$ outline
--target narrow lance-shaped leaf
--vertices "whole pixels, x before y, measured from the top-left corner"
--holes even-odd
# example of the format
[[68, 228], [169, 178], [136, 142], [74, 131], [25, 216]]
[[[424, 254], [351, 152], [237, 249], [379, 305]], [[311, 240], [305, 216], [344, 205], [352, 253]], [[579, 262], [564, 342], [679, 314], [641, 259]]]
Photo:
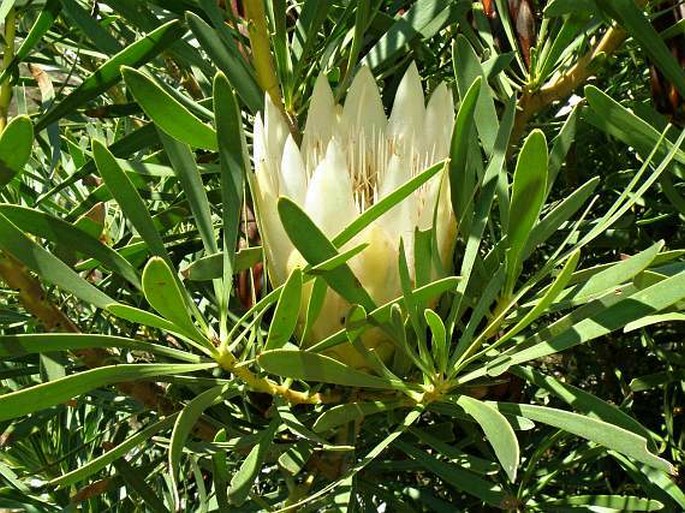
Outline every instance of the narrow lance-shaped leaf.
[[538, 303], [512, 328], [504, 335], [496, 341], [499, 346], [513, 337], [535, 320], [539, 316], [543, 314], [549, 305], [553, 302], [569, 281], [573, 272], [577, 265], [580, 258], [580, 251], [575, 251], [569, 258], [563, 268]]
[[480, 425], [510, 481], [515, 483], [520, 454], [519, 446], [516, 436], [512, 427], [503, 415], [497, 409], [486, 403], [465, 395], [455, 398], [455, 403], [464, 409]]
[[634, 38], [640, 42], [642, 48], [656, 64], [660, 70], [677, 89], [681, 96], [685, 96], [685, 74], [679, 61], [675, 58], [658, 33], [641, 7], [631, 0], [593, 0], [599, 9], [607, 13], [619, 23]]
[[221, 18], [219, 28], [215, 29], [209, 25], [199, 16], [191, 12], [186, 12], [186, 20], [190, 29], [215, 65], [223, 72], [237, 92], [241, 99], [253, 114], [263, 109], [263, 96], [254, 76], [250, 73], [250, 69], [245, 65], [243, 57], [234, 42], [228, 37], [221, 37], [224, 20]]
[[302, 271], [297, 267], [288, 278], [281, 292], [269, 330], [265, 346], [265, 350], [278, 349], [282, 348], [292, 335], [297, 325], [302, 295]]
[[117, 273], [137, 288], [140, 288], [140, 279], [137, 272], [127, 260], [113, 249], [101, 242], [95, 237], [85, 232], [72, 224], [43, 212], [18, 205], [0, 205], [0, 212], [21, 229], [36, 236], [42, 237], [50, 241], [77, 249], [82, 254], [97, 260], [109, 269]]
[[174, 273], [165, 261], [158, 257], [154, 257], [147, 263], [142, 276], [142, 285], [145, 296], [150, 305], [164, 317], [180, 327], [184, 333], [195, 334], [200, 340], [204, 339], [195, 326], [190, 315], [186, 296], [183, 292]]
[[36, 130], [39, 131], [59, 119], [67, 115], [109, 89], [121, 79], [120, 67], [124, 65], [134, 67], [140, 66], [152, 59], [178, 40], [186, 32], [186, 28], [177, 20], [172, 20], [162, 25], [124, 49], [101, 65], [93, 74], [89, 76], [64, 99], [55, 105], [39, 119], [36, 125]]
[[474, 177], [468, 175], [468, 153], [471, 134], [475, 126], [475, 115], [476, 107], [482, 85], [482, 79], [479, 75], [466, 92], [460, 104], [456, 117], [451, 140], [449, 169], [451, 201], [453, 210], [460, 221], [464, 216], [470, 196], [470, 190]]
[[93, 155], [97, 168], [107, 187], [129, 220], [149, 247], [152, 254], [168, 259], [168, 255], [161, 237], [156, 228], [148, 210], [138, 192], [117, 161], [110, 151], [99, 140], [93, 140]]
[[213, 362], [201, 364], [128, 364], [112, 365], [81, 372], [56, 380], [26, 388], [0, 396], [0, 421], [13, 419], [60, 404], [64, 403], [75, 397], [102, 386], [128, 381], [159, 377], [174, 374], [181, 374], [214, 368], [218, 365]]
[[219, 302], [222, 309], [221, 336], [223, 341], [225, 334], [227, 321], [223, 312], [227, 312], [231, 290], [233, 273], [237, 272], [235, 249], [237, 245], [242, 206], [245, 175], [250, 166], [241, 114], [236, 98], [224, 74], [218, 72], [214, 80], [214, 107], [221, 176], [222, 224], [223, 231], [222, 248], [222, 259], [223, 295]]
[[460, 34], [456, 38], [452, 47], [452, 56], [455, 75], [460, 97], [465, 101], [469, 90], [476, 79], [480, 78], [483, 85], [479, 88], [475, 111], [476, 127], [480, 139], [487, 154], [491, 156], [496, 143], [499, 126], [498, 118], [493, 99], [489, 89], [488, 82], [479, 58], [466, 37]]
[[308, 381], [329, 383], [360, 388], [392, 389], [402, 387], [402, 383], [396, 384], [388, 380], [357, 370], [330, 357], [305, 351], [285, 350], [272, 350], [260, 354], [257, 359], [260, 366], [268, 372], [289, 378]]
[[201, 237], [205, 251], [209, 254], [219, 253], [212, 221], [210, 206], [206, 191], [194, 156], [189, 147], [184, 144], [160, 131], [160, 137], [170, 162], [192, 212], [194, 223]]
[[513, 403], [494, 403], [501, 412], [519, 415], [541, 423], [547, 424], [592, 441], [630, 457], [640, 462], [660, 470], [670, 473], [674, 472], [672, 465], [665, 460], [647, 451], [647, 440], [643, 437], [612, 424], [575, 413], [543, 406]]
[[53, 486], [66, 487], [81, 481], [85, 480], [90, 476], [101, 470], [116, 460], [123, 457], [134, 448], [144, 443], [157, 433], [171, 426], [175, 420], [177, 414], [172, 415], [152, 424], [120, 443], [110, 450], [93, 459], [66, 474], [52, 480], [49, 484]]
[[198, 419], [206, 409], [214, 404], [221, 397], [224, 386], [218, 386], [209, 389], [195, 396], [181, 411], [175, 421], [171, 435], [168, 456], [169, 468], [175, 504], [178, 506], [180, 502], [178, 491], [178, 476], [181, 458], [186, 441]]
[[43, 279], [74, 295], [80, 299], [100, 308], [104, 308], [115, 301], [83, 278], [63, 262], [30, 238], [18, 228], [0, 212], [0, 250], [14, 257], [36, 273]]
[[172, 137], [193, 147], [213, 150], [217, 149], [216, 133], [211, 127], [205, 124], [174, 98], [167, 93], [151, 79], [142, 73], [130, 67], [123, 67], [121, 71], [127, 86], [140, 106], [158, 127]]
[[[664, 158], [673, 147], [673, 143], [667, 139], [660, 145], [661, 134], [656, 128], [596, 87], [589, 85], [585, 87], [584, 92], [590, 108], [583, 112], [583, 119], [603, 130], [608, 134], [622, 141], [636, 150], [644, 160], [648, 158], [654, 148], [659, 158]], [[676, 148], [674, 158], [680, 165], [685, 164], [685, 152]]]
[[230, 481], [229, 496], [229, 500], [236, 505], [242, 505], [246, 500], [251, 488], [261, 469], [266, 457], [268, 449], [273, 442], [273, 440], [280, 423], [274, 420], [263, 432], [258, 442], [252, 449]]
[[29, 159], [34, 138], [33, 127], [28, 116], [21, 115], [14, 118], [10, 121], [0, 135], [0, 189], [16, 177], [20, 175]]
[[509, 247], [507, 255], [507, 292], [511, 292], [519, 272], [523, 251], [532, 228], [538, 219], [546, 193], [548, 161], [547, 147], [545, 137], [542, 131], [535, 129], [525, 140], [517, 161], [512, 188], [512, 197], [509, 216], [509, 229], [508, 233]]
[[90, 348], [107, 348], [112, 347], [129, 349], [148, 352], [161, 355], [167, 358], [193, 363], [202, 363], [203, 358], [198, 355], [190, 353], [174, 348], [155, 344], [145, 340], [136, 340], [118, 336], [78, 333], [42, 333], [38, 334], [0, 335], [0, 357], [5, 358], [54, 351], [63, 351]]
[[[577, 323], [559, 335], [545, 338], [540, 342], [532, 346], [510, 354], [505, 354], [497, 358], [487, 366], [487, 373], [491, 375], [499, 375], [512, 365], [528, 361], [561, 351], [596, 338], [621, 328], [628, 323], [649, 314], [660, 311], [685, 298], [685, 271], [659, 282], [628, 297], [614, 304], [608, 308], [600, 309], [598, 313]], [[525, 342], [521, 345], [526, 348]]]

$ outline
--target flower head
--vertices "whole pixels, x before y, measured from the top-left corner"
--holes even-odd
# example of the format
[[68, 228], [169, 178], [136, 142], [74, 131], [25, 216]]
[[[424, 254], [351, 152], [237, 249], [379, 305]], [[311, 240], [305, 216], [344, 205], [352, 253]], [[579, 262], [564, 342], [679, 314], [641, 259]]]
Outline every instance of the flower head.
[[[378, 88], [369, 69], [363, 66], [356, 75], [348, 91], [344, 106], [337, 104], [326, 77], [322, 75], [316, 80], [300, 148], [295, 142], [283, 117], [267, 95], [264, 117], [257, 116], [254, 128], [254, 161], [256, 170], [253, 191], [271, 280], [274, 285], [281, 285], [295, 266], [302, 266], [304, 262], [284, 231], [276, 207], [278, 196], [287, 196], [302, 208], [330, 240], [365, 210], [392, 192], [426, 168], [447, 158], [454, 121], [454, 105], [451, 92], [444, 83], [435, 88], [426, 106], [417, 67], [412, 63], [398, 86], [390, 117], [386, 117]], [[441, 172], [365, 229], [351, 244], [368, 243], [368, 247], [349, 261], [351, 269], [375, 302], [380, 305], [401, 296], [398, 262], [400, 240], [403, 240], [409, 269], [413, 279], [414, 261], [413, 253], [415, 230], [434, 230], [440, 260], [446, 267], [450, 257], [456, 226], [450, 203], [449, 185], [445, 173]], [[307, 335], [305, 342], [317, 341], [339, 330], [350, 305], [330, 289], [319, 317]], [[373, 346], [382, 353], [389, 353], [390, 343], [377, 333], [364, 339], [367, 347]], [[334, 355], [354, 365], [359, 358], [350, 347], [338, 350]]]

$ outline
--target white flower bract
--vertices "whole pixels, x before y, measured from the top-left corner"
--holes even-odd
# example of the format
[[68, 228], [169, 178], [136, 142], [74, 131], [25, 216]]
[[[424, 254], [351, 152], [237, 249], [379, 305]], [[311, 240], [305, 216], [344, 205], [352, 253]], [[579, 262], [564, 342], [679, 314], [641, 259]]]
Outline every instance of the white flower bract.
[[[343, 106], [337, 104], [325, 74], [316, 79], [300, 148], [295, 142], [282, 115], [266, 94], [264, 117], [258, 114], [255, 121], [253, 152], [255, 175], [252, 181], [258, 219], [271, 281], [274, 287], [284, 283], [292, 269], [305, 263], [285, 233], [276, 208], [278, 198], [283, 195], [298, 204], [331, 240], [360, 214], [428, 167], [447, 158], [454, 122], [454, 104], [451, 91], [444, 83], [435, 88], [426, 106], [418, 70], [412, 62], [397, 88], [390, 117], [386, 117], [378, 87], [369, 69], [363, 66], [356, 75], [349, 89]], [[403, 243], [411, 276], [414, 280], [414, 231], [434, 229], [441, 268], [449, 266], [456, 225], [450, 204], [449, 184], [445, 169], [370, 225], [347, 245], [369, 243], [368, 247], [349, 261], [351, 269], [374, 301], [379, 305], [401, 296], [398, 262], [400, 239]], [[321, 313], [306, 337], [305, 344], [315, 342], [339, 330], [350, 305], [329, 289]], [[334, 356], [353, 364], [349, 348], [332, 352]], [[375, 347], [380, 352], [378, 336], [363, 338], [367, 347]]]

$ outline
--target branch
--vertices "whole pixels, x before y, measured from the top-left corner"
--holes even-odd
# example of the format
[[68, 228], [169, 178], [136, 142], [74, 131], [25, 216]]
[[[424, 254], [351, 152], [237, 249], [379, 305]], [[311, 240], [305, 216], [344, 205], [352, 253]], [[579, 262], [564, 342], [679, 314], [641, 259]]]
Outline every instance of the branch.
[[625, 31], [616, 24], [607, 30], [607, 31], [595, 47], [583, 56], [570, 68], [551, 83], [546, 84], [538, 90], [525, 89], [519, 101], [515, 123], [511, 140], [515, 142], [519, 140], [529, 120], [536, 114], [545, 107], [556, 101], [562, 100], [569, 96], [573, 91], [587, 81], [595, 71], [597, 60], [613, 53], [621, 46], [627, 35]]

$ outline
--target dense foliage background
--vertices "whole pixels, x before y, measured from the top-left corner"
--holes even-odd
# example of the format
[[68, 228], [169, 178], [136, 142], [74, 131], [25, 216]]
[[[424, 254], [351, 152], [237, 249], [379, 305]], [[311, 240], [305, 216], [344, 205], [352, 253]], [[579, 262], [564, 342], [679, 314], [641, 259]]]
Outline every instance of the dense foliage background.
[[[64, 0], [3, 0], [0, 96], [0, 510], [17, 511], [558, 511], [682, 511], [685, 507], [682, 475], [685, 456], [683, 327], [685, 299], [685, 154], [681, 149], [685, 86], [682, 6], [677, 2], [618, 0], [366, 1]], [[302, 209], [283, 199], [276, 205], [292, 240], [310, 265], [276, 289], [266, 279], [250, 188], [253, 125], [267, 94], [282, 111], [299, 141], [316, 78], [325, 71], [339, 102], [362, 64], [378, 79], [387, 113], [404, 72], [414, 61], [428, 91], [447, 81], [457, 101], [458, 113], [447, 170], [459, 226], [453, 268], [446, 276], [403, 284], [403, 296], [390, 304], [355, 308], [340, 331], [314, 348], [298, 348], [297, 317], [304, 287], [333, 288], [352, 304], [370, 306], [349, 290], [348, 246], [323, 238]], [[391, 332], [404, 361], [382, 362], [358, 345], [360, 334], [371, 326]], [[320, 351], [349, 340], [371, 361], [366, 371], [345, 366]], [[416, 181], [371, 214], [380, 216], [420, 184]], [[349, 225], [347, 241], [364, 227]]]

